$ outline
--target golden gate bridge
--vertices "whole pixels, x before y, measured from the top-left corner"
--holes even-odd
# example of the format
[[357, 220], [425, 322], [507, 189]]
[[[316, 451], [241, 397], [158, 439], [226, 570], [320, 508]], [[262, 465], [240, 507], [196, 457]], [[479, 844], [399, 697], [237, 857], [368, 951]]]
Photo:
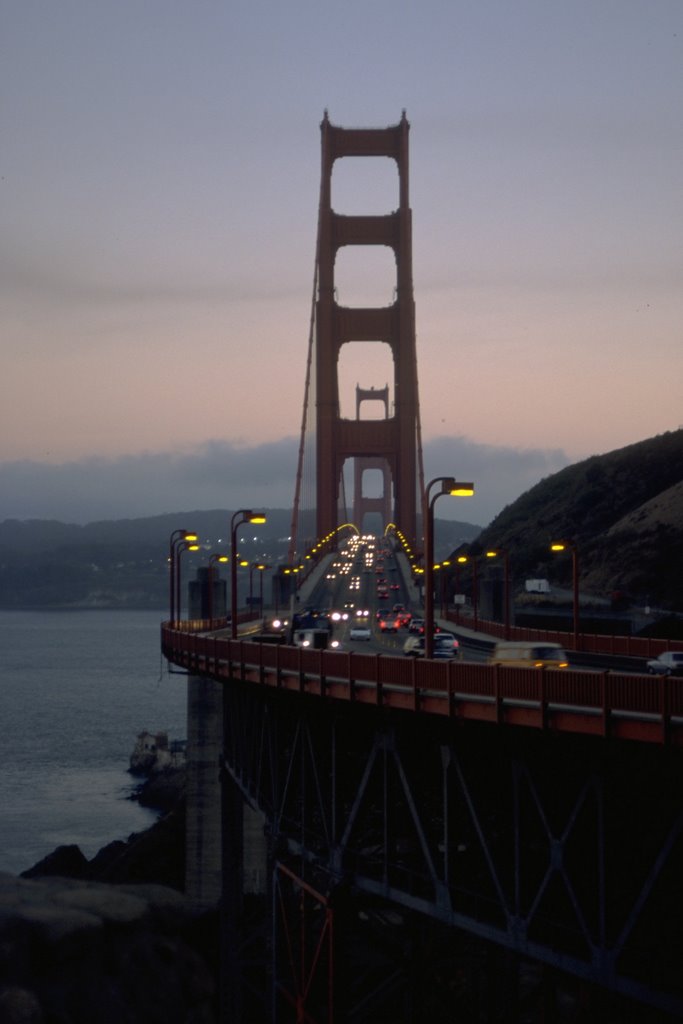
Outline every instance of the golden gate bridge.
[[[234, 606], [231, 627], [200, 615], [162, 625], [162, 651], [170, 663], [188, 671], [197, 730], [196, 758], [214, 801], [195, 788], [194, 800], [209, 807], [203, 821], [195, 807], [195, 885], [200, 892], [211, 870], [220, 880], [224, 1019], [311, 1022], [606, 1019], [667, 1020], [683, 1018], [681, 911], [683, 900], [683, 680], [593, 671], [516, 669], [464, 661], [438, 662], [351, 651], [306, 650], [240, 634]], [[289, 563], [334, 548], [340, 522], [362, 523], [371, 514], [394, 524], [411, 547], [423, 546], [428, 522], [421, 452], [408, 187], [408, 123], [404, 112], [399, 124], [381, 129], [341, 128], [323, 118], [321, 188], [304, 400]], [[372, 216], [340, 215], [332, 207], [331, 182], [334, 162], [349, 156], [387, 157], [398, 166], [398, 209]], [[396, 260], [395, 302], [385, 308], [348, 308], [336, 304], [335, 260], [341, 246], [389, 245]], [[338, 361], [342, 345], [354, 341], [388, 344], [395, 364], [391, 389], [357, 386], [355, 420], [340, 416]], [[241, 881], [244, 871], [244, 802], [263, 816], [267, 921], [248, 928]], [[380, 474], [383, 490], [370, 498], [364, 493], [363, 476], [368, 469]], [[371, 420], [359, 416], [367, 401], [380, 401], [385, 416]], [[352, 506], [346, 505], [345, 464], [354, 459]], [[571, 991], [574, 1017], [558, 1001]], [[219, 776], [207, 750], [218, 751]]]

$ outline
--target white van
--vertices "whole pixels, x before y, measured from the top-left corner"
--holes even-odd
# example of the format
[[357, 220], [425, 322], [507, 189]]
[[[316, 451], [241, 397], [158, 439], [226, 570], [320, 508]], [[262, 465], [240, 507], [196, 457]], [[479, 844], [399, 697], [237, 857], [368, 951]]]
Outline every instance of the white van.
[[329, 630], [316, 628], [296, 629], [293, 635], [293, 643], [295, 646], [312, 649], [339, 649], [340, 645], [338, 641], [332, 640]]
[[560, 644], [551, 642], [535, 641], [504, 641], [496, 644], [488, 663], [510, 666], [539, 668], [543, 667], [559, 669], [568, 667], [568, 659], [566, 653]]

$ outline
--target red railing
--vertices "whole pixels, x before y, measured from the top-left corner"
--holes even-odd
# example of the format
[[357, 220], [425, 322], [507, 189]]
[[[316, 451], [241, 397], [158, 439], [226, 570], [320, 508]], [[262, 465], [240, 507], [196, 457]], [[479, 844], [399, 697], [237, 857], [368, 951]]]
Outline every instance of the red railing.
[[[613, 655], [630, 657], [653, 658], [666, 651], [683, 651], [683, 641], [659, 638], [631, 636], [614, 636], [606, 634], [579, 633], [577, 650], [584, 653]], [[545, 630], [535, 627], [527, 627], [510, 625], [508, 639], [518, 641], [536, 640], [560, 643], [567, 650], [573, 649], [574, 636], [573, 632], [554, 630]], [[505, 626], [500, 622], [478, 618], [476, 630], [493, 638], [505, 639]], [[459, 612], [449, 611], [442, 617], [451, 622], [473, 629], [474, 619]]]
[[654, 743], [683, 744], [683, 678], [590, 671], [518, 668], [450, 660], [434, 661], [387, 655], [307, 649], [204, 634], [210, 623], [199, 621], [182, 623], [182, 630], [162, 624], [162, 651], [168, 660], [187, 669], [191, 673], [223, 681], [238, 680], [325, 698], [461, 719]]

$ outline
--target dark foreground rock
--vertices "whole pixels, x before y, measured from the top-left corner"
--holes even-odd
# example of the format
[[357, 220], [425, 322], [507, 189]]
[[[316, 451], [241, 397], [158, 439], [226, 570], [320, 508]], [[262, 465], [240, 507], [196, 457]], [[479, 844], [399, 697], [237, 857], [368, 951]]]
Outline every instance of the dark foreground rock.
[[153, 884], [117, 885], [55, 877], [30, 879], [0, 874], [0, 1024], [133, 1024], [144, 1021], [150, 1024], [214, 1024], [217, 1018], [216, 952], [218, 948], [218, 915], [198, 909], [173, 889]]
[[146, 780], [139, 788], [133, 797], [143, 806], [165, 812], [173, 809], [184, 799], [186, 782], [186, 768], [167, 767], [148, 776]]
[[145, 805], [168, 810], [150, 829], [109, 844], [89, 861], [78, 846], [62, 846], [18, 877], [0, 873], [0, 1024], [213, 1024], [218, 1018], [217, 991], [219, 935], [217, 911], [195, 906], [184, 896], [185, 850], [184, 771], [159, 772], [137, 795]]
[[103, 848], [89, 861], [77, 845], [62, 846], [22, 873], [22, 877], [30, 879], [51, 876], [115, 883], [157, 883], [183, 891], [185, 874], [185, 770], [169, 769], [158, 773], [141, 785], [135, 796], [142, 805], [165, 812], [151, 827], [139, 833], [134, 833], [125, 841], [114, 841]]
[[126, 841], [114, 841], [103, 848], [90, 860], [86, 859], [78, 846], [61, 846], [22, 874], [22, 878], [31, 879], [55, 876], [91, 881], [100, 881], [114, 883], [156, 883], [183, 891], [185, 870], [185, 808], [182, 802], [177, 808], [162, 817], [146, 831], [132, 834]]

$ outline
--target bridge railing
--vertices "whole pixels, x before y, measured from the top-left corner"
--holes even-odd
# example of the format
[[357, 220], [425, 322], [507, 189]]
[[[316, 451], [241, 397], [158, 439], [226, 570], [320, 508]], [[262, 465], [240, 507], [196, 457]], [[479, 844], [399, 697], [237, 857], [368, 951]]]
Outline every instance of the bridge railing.
[[452, 718], [651, 742], [683, 744], [683, 678], [584, 670], [532, 669], [448, 660], [413, 659], [402, 656], [309, 649], [205, 633], [205, 620], [196, 620], [175, 628], [168, 623], [162, 624], [162, 652], [170, 662], [184, 667], [191, 673], [225, 682], [240, 681], [321, 697]]
[[[683, 651], [683, 641], [661, 638], [603, 634], [581, 632], [578, 636], [578, 651], [591, 654], [619, 655], [629, 657], [654, 658], [667, 651]], [[574, 639], [573, 631], [547, 630], [529, 626], [518, 626], [510, 625], [508, 639], [518, 641], [536, 640], [559, 643], [568, 650], [573, 649]], [[499, 621], [477, 618], [477, 631], [499, 639], [505, 639], [505, 626]], [[454, 624], [472, 627], [474, 618], [459, 611], [454, 612], [449, 609], [442, 618]]]

